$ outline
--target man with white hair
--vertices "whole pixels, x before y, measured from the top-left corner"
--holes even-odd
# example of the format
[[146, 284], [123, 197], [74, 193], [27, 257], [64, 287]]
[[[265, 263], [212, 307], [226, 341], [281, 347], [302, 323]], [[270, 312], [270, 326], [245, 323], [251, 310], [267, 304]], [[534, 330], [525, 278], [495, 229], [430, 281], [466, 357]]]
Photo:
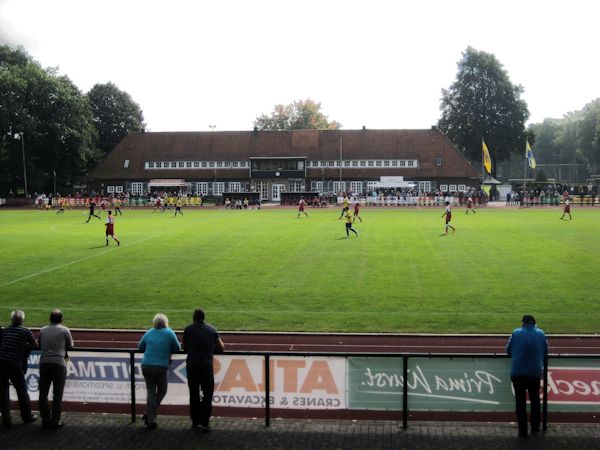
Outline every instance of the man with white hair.
[[11, 312], [11, 325], [2, 331], [0, 343], [0, 407], [2, 414], [4, 427], [11, 427], [12, 423], [10, 415], [10, 400], [8, 396], [8, 385], [11, 381], [18, 397], [22, 421], [26, 424], [34, 421], [38, 418], [31, 413], [31, 404], [25, 380], [25, 373], [27, 369], [27, 360], [29, 353], [32, 349], [37, 348], [37, 344], [30, 330], [22, 326], [25, 319], [25, 313], [19, 309]]

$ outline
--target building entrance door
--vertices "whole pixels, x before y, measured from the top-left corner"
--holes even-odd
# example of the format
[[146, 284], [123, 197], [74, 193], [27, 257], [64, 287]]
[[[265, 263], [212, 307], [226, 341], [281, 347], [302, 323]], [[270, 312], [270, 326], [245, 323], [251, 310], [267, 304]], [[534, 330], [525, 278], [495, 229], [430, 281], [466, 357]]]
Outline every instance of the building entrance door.
[[281, 200], [280, 195], [283, 190], [285, 185], [283, 184], [272, 184], [272, 200], [275, 201], [279, 201]]
[[256, 189], [259, 193], [261, 201], [266, 200], [268, 200], [268, 182], [264, 181], [259, 181], [261, 182], [256, 182]]

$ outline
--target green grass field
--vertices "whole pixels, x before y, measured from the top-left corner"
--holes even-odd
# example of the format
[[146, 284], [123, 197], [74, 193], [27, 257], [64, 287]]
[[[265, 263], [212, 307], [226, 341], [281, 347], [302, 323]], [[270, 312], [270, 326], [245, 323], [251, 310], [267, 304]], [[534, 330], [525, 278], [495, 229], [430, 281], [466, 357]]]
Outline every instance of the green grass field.
[[70, 210], [60, 216], [51, 211], [0, 211], [0, 237], [3, 245], [0, 261], [0, 323], [7, 324], [11, 309], [25, 309], [28, 327], [45, 325], [50, 309], [62, 308], [67, 326], [101, 328], [148, 328], [156, 311], [169, 315], [171, 328], [180, 329], [190, 322], [193, 309], [200, 306], [207, 311], [207, 320], [222, 330], [245, 330], [347, 332], [506, 333], [518, 325], [522, 313], [532, 313], [548, 333], [597, 333], [600, 320], [600, 210], [575, 208], [573, 221], [560, 221], [560, 209], [480, 209], [476, 215], [464, 216], [464, 209], [454, 208], [453, 223], [458, 232], [443, 237], [442, 209], [362, 209], [364, 223], [355, 225], [360, 237], [347, 239], [338, 209], [308, 210], [310, 218], [296, 219], [296, 209], [264, 209], [245, 211], [184, 209], [184, 217], [144, 210], [128, 210], [117, 219], [116, 232], [123, 245], [104, 247], [104, 219], [85, 222], [84, 210]]

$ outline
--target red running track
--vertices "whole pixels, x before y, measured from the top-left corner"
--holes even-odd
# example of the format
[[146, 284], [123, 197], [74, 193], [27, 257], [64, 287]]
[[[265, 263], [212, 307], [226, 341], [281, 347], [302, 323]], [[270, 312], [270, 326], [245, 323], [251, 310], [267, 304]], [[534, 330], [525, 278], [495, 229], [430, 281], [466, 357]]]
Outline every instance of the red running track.
[[[496, 353], [503, 354], [509, 335], [406, 335], [384, 334], [319, 334], [297, 333], [263, 333], [221, 332], [221, 336], [226, 346], [226, 350], [251, 351], [314, 352], [433, 353]], [[93, 330], [73, 329], [72, 333], [77, 347], [135, 349], [145, 331], [105, 330]], [[600, 335], [582, 335], [576, 336], [548, 335], [550, 354], [600, 354]], [[177, 331], [178, 339], [182, 340], [182, 333]]]

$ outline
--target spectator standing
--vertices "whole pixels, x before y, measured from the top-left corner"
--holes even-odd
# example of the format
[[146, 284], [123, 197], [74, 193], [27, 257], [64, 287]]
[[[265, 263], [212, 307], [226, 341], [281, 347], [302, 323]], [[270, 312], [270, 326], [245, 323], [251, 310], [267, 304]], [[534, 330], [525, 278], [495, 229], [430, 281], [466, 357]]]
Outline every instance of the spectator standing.
[[526, 402], [526, 392], [529, 396], [531, 407], [530, 420], [532, 433], [540, 432], [540, 386], [543, 373], [544, 359], [548, 352], [547, 340], [543, 330], [537, 328], [535, 318], [531, 315], [524, 315], [522, 319], [522, 326], [513, 331], [505, 350], [511, 359], [511, 379], [514, 390], [516, 405], [516, 411], [519, 433], [519, 437], [524, 438], [528, 437]]
[[9, 382], [12, 382], [18, 398], [22, 420], [25, 424], [33, 422], [38, 418], [31, 413], [31, 404], [25, 380], [25, 375], [27, 368], [27, 359], [31, 350], [38, 347], [31, 331], [23, 326], [25, 315], [21, 310], [11, 311], [11, 325], [2, 330], [0, 341], [0, 404], [4, 427], [8, 428], [12, 426], [10, 413]]
[[147, 393], [146, 413], [143, 417], [144, 422], [149, 429], [156, 429], [157, 425], [156, 421], [158, 408], [167, 392], [168, 386], [168, 369], [170, 365], [170, 360], [171, 354], [180, 351], [180, 345], [175, 334], [168, 324], [168, 318], [163, 314], [158, 313], [153, 317], [153, 327], [146, 332], [139, 343], [139, 350], [143, 351], [144, 355], [141, 362], [142, 372], [146, 383]]
[[[188, 353], [187, 360], [187, 372], [190, 402], [190, 415], [192, 422], [192, 428], [207, 432], [211, 430], [209, 423], [212, 411], [212, 402], [214, 389], [213, 356], [214, 352], [221, 353], [224, 349], [224, 345], [215, 328], [205, 323], [205, 312], [201, 309], [195, 309], [193, 316], [193, 323], [185, 328], [183, 338], [183, 348]], [[202, 393], [202, 399], [200, 399], [200, 389]]]
[[[74, 348], [73, 338], [69, 329], [62, 324], [64, 314], [58, 309], [54, 309], [50, 315], [50, 324], [40, 329], [40, 348], [41, 352], [40, 363], [39, 400], [40, 414], [42, 418], [42, 424], [44, 428], [61, 428], [64, 424], [60, 421], [62, 409], [62, 400], [66, 379], [66, 363], [68, 356], [68, 352]], [[48, 395], [51, 384], [53, 391], [53, 397], [51, 410], [48, 401]]]

